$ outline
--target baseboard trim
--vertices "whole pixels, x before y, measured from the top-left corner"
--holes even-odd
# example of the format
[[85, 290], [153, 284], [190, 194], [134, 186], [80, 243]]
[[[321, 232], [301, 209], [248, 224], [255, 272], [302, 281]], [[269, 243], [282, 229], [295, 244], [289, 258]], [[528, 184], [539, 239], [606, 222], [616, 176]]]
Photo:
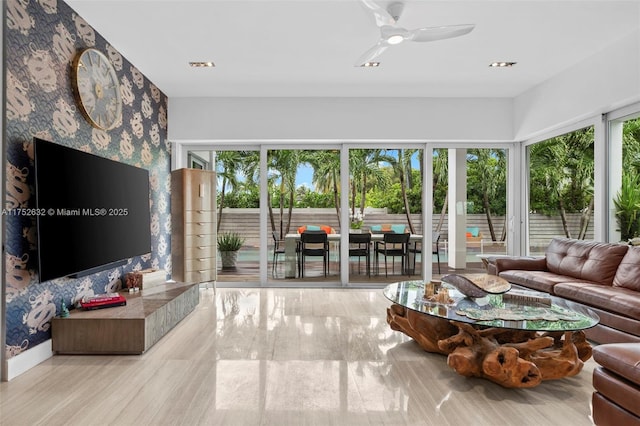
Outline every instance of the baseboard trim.
[[42, 343], [15, 356], [6, 361], [6, 380], [9, 381], [25, 372], [53, 356], [52, 345], [51, 339], [50, 339]]

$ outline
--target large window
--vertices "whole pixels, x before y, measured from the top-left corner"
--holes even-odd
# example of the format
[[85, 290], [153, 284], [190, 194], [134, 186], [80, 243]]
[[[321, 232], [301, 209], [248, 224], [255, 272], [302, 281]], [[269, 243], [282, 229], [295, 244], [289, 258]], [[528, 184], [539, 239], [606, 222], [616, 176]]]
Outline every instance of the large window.
[[527, 154], [529, 166], [529, 209], [528, 226], [529, 254], [542, 254], [553, 237], [562, 237], [582, 239], [593, 239], [594, 176], [594, 127], [587, 127], [534, 144], [527, 147]]
[[616, 121], [611, 124], [610, 137], [610, 178], [611, 208], [609, 241], [627, 241], [640, 237], [640, 118], [635, 117]]

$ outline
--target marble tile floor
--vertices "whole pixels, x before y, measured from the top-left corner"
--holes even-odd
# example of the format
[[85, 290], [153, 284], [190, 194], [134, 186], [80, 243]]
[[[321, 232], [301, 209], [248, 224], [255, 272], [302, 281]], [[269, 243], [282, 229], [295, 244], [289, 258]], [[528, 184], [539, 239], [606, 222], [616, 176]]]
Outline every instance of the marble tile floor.
[[146, 353], [139, 356], [67, 356], [57, 355], [9, 382], [0, 383], [0, 425], [404, 425], [543, 425], [590, 425], [591, 376], [595, 363], [590, 359], [580, 374], [575, 377], [546, 382], [533, 389], [506, 389], [485, 380], [459, 376], [446, 365], [446, 357], [424, 352], [404, 334], [390, 330], [386, 322], [386, 309], [389, 304], [379, 289], [256, 289], [201, 289], [201, 300], [196, 310]]

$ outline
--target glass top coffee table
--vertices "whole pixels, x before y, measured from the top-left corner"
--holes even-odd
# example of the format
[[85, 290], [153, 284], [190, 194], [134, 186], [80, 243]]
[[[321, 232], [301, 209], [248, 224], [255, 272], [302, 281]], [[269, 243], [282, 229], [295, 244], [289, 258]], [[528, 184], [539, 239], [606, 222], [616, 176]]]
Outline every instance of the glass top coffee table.
[[403, 281], [388, 285], [383, 291], [384, 296], [394, 303], [387, 309], [387, 321], [392, 329], [401, 331], [411, 337], [426, 351], [448, 355], [448, 365], [461, 375], [487, 378], [506, 387], [534, 387], [544, 380], [557, 379], [579, 374], [585, 361], [591, 357], [591, 347], [582, 331], [594, 326], [599, 322], [598, 316], [587, 308], [564, 299], [514, 286], [511, 290], [502, 294], [491, 294], [479, 298], [467, 297], [452, 286], [442, 282], [440, 288], [440, 297], [425, 297], [426, 284], [421, 281]]

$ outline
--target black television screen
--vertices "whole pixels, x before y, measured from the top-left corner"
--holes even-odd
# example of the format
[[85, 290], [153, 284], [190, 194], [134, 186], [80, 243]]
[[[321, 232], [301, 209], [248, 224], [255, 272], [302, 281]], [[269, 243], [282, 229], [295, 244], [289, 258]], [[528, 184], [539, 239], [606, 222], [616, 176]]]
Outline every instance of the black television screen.
[[41, 282], [65, 276], [81, 276], [122, 263], [134, 256], [150, 253], [151, 249], [149, 193], [149, 174], [146, 170], [46, 141], [34, 137], [36, 204], [36, 209], [39, 273]]

